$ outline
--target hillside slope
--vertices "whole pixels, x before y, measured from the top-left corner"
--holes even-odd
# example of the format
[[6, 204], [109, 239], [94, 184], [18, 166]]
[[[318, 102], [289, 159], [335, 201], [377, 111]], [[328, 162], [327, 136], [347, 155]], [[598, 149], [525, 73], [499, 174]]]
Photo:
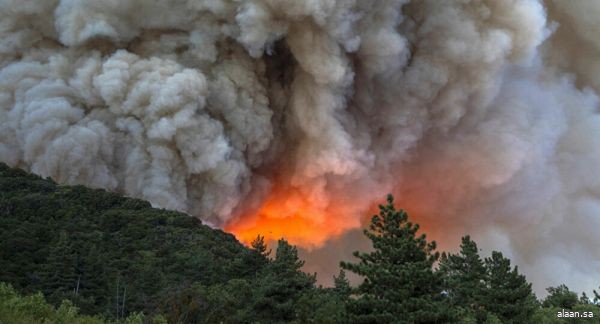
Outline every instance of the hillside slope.
[[243, 246], [231, 235], [204, 225], [197, 219], [181, 213], [152, 208], [148, 202], [127, 198], [102, 190], [94, 190], [79, 186], [64, 186], [0, 163], [0, 282], [10, 283], [18, 290], [24, 293], [42, 292], [53, 304], [58, 305], [65, 298], [70, 299], [86, 314], [101, 314], [112, 317], [116, 314], [137, 311], [152, 313], [168, 290], [196, 284], [209, 285], [224, 283], [232, 279], [253, 276], [262, 263], [253, 261], [257, 255]]

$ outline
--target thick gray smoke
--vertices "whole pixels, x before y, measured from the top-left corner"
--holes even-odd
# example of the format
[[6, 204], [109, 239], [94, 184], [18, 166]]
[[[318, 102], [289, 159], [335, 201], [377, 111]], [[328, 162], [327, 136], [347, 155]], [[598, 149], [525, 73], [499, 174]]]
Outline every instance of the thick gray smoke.
[[454, 238], [471, 232], [485, 249], [503, 249], [530, 277], [538, 289], [564, 282], [574, 289], [591, 289], [600, 281], [600, 115], [598, 111], [600, 87], [600, 5], [597, 1], [475, 0], [440, 1], [377, 0], [365, 1], [351, 0], [0, 0], [0, 160], [68, 184], [87, 184], [150, 200], [155, 206], [186, 211], [219, 228], [244, 216], [275, 192], [286, 192], [323, 213], [311, 221], [318, 225], [334, 204], [349, 206], [337, 217], [340, 233], [359, 227], [365, 211], [388, 192], [396, 192], [398, 204], [408, 204], [437, 238]]

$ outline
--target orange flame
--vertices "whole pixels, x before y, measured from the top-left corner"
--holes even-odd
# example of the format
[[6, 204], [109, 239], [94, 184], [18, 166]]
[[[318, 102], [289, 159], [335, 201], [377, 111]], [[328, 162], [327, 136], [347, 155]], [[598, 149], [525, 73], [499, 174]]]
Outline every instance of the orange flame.
[[[259, 235], [263, 236], [267, 242], [284, 238], [290, 243], [308, 249], [319, 248], [329, 240], [337, 238], [353, 229], [365, 227], [372, 215], [378, 213], [376, 205], [385, 203], [383, 196], [379, 202], [350, 201], [346, 198], [338, 198], [333, 201], [325, 208], [318, 208], [304, 196], [295, 190], [282, 191], [278, 190], [268, 197], [256, 212], [244, 214], [225, 226], [225, 230], [235, 235], [238, 240], [248, 245]], [[398, 209], [402, 208], [409, 213], [410, 222], [421, 224], [421, 230], [428, 234], [429, 239], [443, 240], [447, 235], [447, 230], [451, 228], [451, 224], [440, 222], [431, 209], [436, 203], [421, 196], [420, 192], [416, 194], [405, 192], [397, 195], [395, 204]]]
[[264, 236], [266, 241], [284, 238], [292, 244], [307, 248], [315, 248], [323, 245], [327, 240], [336, 238], [350, 229], [360, 227], [360, 218], [356, 217], [356, 211], [346, 202], [339, 201], [324, 208], [315, 207], [306, 197], [294, 190], [278, 191], [270, 195], [257, 212], [251, 215], [243, 215], [233, 222], [225, 226], [225, 230], [234, 234], [241, 242], [248, 244], [259, 235]]
[[[290, 186], [290, 181], [278, 180], [267, 197], [257, 210], [244, 212], [224, 226], [225, 230], [232, 233], [243, 243], [248, 244], [259, 235], [264, 236], [267, 242], [284, 238], [292, 244], [308, 249], [314, 249], [322, 246], [329, 240], [336, 239], [351, 230], [366, 227], [372, 215], [378, 213], [377, 205], [385, 203], [385, 194], [377, 196], [363, 190], [331, 190], [313, 195], [307, 194], [311, 189], [309, 185], [302, 188]], [[426, 234], [429, 240], [436, 240], [442, 248], [457, 241], [458, 233], [465, 234], [478, 225], [462, 215], [469, 209], [469, 202], [476, 198], [477, 188], [469, 184], [479, 175], [472, 170], [454, 169], [449, 170], [435, 161], [427, 163], [421, 161], [407, 169], [402, 178], [402, 186], [398, 185], [392, 191], [395, 198], [395, 207], [406, 211], [409, 215], [409, 221], [420, 224], [421, 232]], [[328, 199], [325, 204], [319, 199]]]

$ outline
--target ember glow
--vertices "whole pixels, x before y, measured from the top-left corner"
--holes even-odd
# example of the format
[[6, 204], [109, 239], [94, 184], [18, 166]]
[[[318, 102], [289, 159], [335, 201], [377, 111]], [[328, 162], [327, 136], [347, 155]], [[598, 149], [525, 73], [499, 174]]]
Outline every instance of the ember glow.
[[[385, 202], [385, 194], [380, 195], [378, 200], [362, 199], [358, 197], [354, 199], [348, 199], [342, 196], [329, 200], [324, 205], [322, 201], [315, 202], [304, 196], [299, 189], [285, 189], [279, 187], [272, 191], [258, 210], [240, 216], [223, 228], [227, 231], [232, 233], [242, 242], [248, 246], [259, 235], [264, 237], [268, 241], [275, 241], [282, 238], [307, 250], [319, 249], [330, 240], [334, 240], [351, 230], [365, 228], [373, 215], [378, 213], [378, 205]], [[465, 225], [447, 223], [448, 219], [436, 219], [438, 210], [442, 209], [443, 199], [431, 193], [435, 191], [417, 185], [412, 185], [403, 190], [395, 192], [397, 208], [401, 208], [409, 213], [410, 221], [419, 223], [424, 233], [442, 243], [456, 239], [447, 230], [453, 227], [459, 227]], [[460, 199], [453, 197], [446, 178], [440, 177], [437, 182], [435, 188], [440, 191], [449, 192], [445, 200]], [[415, 184], [422, 183], [423, 179], [414, 178]]]
[[340, 204], [338, 209], [334, 204], [324, 209], [315, 207], [298, 193], [285, 193], [277, 192], [268, 198], [259, 210], [252, 215], [244, 215], [224, 228], [234, 234], [241, 242], [248, 244], [259, 235], [264, 236], [267, 241], [273, 241], [284, 238], [293, 244], [309, 249], [322, 246], [327, 240], [336, 238], [350, 229], [360, 227], [360, 217], [343, 217], [348, 210]]

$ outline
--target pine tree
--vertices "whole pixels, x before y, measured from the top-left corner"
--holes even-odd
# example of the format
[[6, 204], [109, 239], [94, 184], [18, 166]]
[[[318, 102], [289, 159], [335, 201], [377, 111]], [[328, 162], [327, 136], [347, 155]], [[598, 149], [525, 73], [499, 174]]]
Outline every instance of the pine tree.
[[359, 263], [341, 263], [342, 268], [365, 278], [348, 302], [348, 309], [351, 323], [383, 323], [400, 322], [419, 323], [448, 321], [452, 316], [441, 293], [441, 278], [433, 269], [433, 264], [438, 260], [439, 254], [434, 251], [436, 247], [435, 241], [428, 243], [424, 234], [417, 237], [419, 226], [408, 221], [408, 215], [402, 210], [396, 210], [393, 203], [393, 197], [389, 194], [386, 206], [379, 206], [380, 213], [373, 216], [368, 230], [363, 231], [372, 242], [374, 251], [367, 253], [354, 252], [354, 256], [360, 259]]
[[483, 300], [483, 303], [486, 310], [494, 314], [504, 323], [522, 323], [529, 322], [537, 306], [537, 300], [534, 295], [531, 288], [531, 284], [527, 282], [525, 277], [518, 273], [518, 267], [511, 268], [510, 260], [506, 258], [499, 252], [493, 250], [491, 258], [485, 258], [485, 263], [487, 274], [487, 293]]
[[269, 263], [269, 256], [271, 252], [264, 240], [264, 236], [258, 235], [256, 239], [251, 242], [251, 247], [242, 257], [232, 261], [231, 265], [237, 269], [236, 272], [241, 274], [245, 276], [254, 276], [258, 275], [263, 268]]
[[264, 236], [258, 235], [256, 239], [251, 242], [251, 246], [253, 250], [254, 251], [261, 256], [265, 258], [269, 256], [271, 252], [271, 249], [267, 250], [268, 248], [264, 240]]
[[579, 304], [586, 305], [592, 304], [590, 299], [585, 292], [582, 292], [581, 296], [579, 298]]
[[461, 249], [459, 254], [442, 254], [440, 262], [439, 270], [444, 280], [444, 289], [451, 301], [452, 305], [464, 308], [476, 317], [479, 321], [483, 321], [487, 317], [482, 308], [481, 301], [485, 293], [486, 273], [486, 269], [483, 261], [479, 255], [477, 244], [468, 236], [462, 237]]
[[294, 320], [296, 316], [296, 304], [303, 294], [314, 288], [314, 284], [316, 280], [316, 276], [307, 274], [300, 271], [305, 262], [299, 259], [297, 248], [291, 245], [286, 241], [282, 239], [279, 240], [274, 260], [267, 265], [263, 270], [256, 283], [257, 287], [256, 296], [253, 307], [255, 315], [260, 319], [267, 319], [271, 323], [288, 322]]
[[350, 283], [346, 277], [346, 272], [342, 269], [341, 268], [338, 276], [334, 276], [334, 286], [333, 290], [340, 298], [345, 299], [349, 297], [351, 293], [351, 288]]
[[545, 290], [549, 293], [542, 303], [543, 307], [556, 307], [568, 309], [572, 309], [576, 305], [578, 304], [578, 298], [576, 293], [569, 290], [568, 286], [562, 284], [557, 287], [550, 287]]
[[77, 259], [77, 255], [69, 239], [68, 235], [65, 231], [61, 231], [58, 238], [58, 242], [51, 248], [42, 272], [44, 283], [44, 291], [52, 302], [58, 302], [65, 298], [73, 296], [76, 288], [78, 278]]

